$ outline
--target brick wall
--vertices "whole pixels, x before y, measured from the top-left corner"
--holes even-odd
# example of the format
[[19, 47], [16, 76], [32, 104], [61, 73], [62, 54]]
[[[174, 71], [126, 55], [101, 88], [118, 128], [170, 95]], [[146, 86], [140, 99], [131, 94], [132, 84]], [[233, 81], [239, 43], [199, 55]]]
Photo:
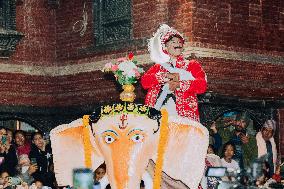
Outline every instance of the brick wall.
[[45, 1], [41, 0], [25, 0], [24, 2], [16, 7], [16, 24], [17, 30], [24, 34], [24, 38], [20, 42], [18, 46], [16, 51], [10, 59], [13, 64], [25, 64], [46, 66], [47, 65], [54, 65], [56, 56], [56, 39], [55, 16], [55, 10], [48, 6]]
[[[283, 43], [284, 35], [283, 22], [284, 16], [281, 16], [284, 10], [283, 1], [213, 1], [201, 0], [197, 1], [191, 0], [183, 0], [175, 1], [171, 0], [151, 1], [133, 0], [132, 12], [133, 16], [133, 39], [149, 38], [160, 23], [168, 23], [184, 33], [193, 45], [199, 44], [201, 46], [222, 48], [226, 50], [234, 50], [232, 46], [245, 51], [270, 54], [283, 55]], [[93, 45], [93, 17], [92, 10], [93, 0], [87, 0], [84, 8], [84, 1], [79, 0], [61, 1], [59, 7], [55, 8], [48, 5], [45, 0], [27, 0], [17, 7], [17, 29], [26, 35], [20, 43], [13, 57], [7, 60], [0, 60], [0, 63], [11, 64], [38, 65], [43, 67], [48, 66], [54, 66], [55, 70], [57, 66], [88, 63], [93, 62], [95, 67], [96, 61], [112, 59], [123, 56], [130, 50], [134, 50], [138, 55], [147, 53], [146, 46], [141, 49], [131, 49], [84, 55], [81, 51]], [[283, 66], [279, 64], [262, 64], [250, 62], [209, 58], [201, 59], [208, 76], [209, 86], [208, 90], [221, 94], [257, 98], [266, 97], [283, 98]], [[42, 88], [47, 96], [61, 93], [59, 88], [73, 84], [66, 81], [69, 79], [79, 77], [79, 75], [63, 76], [58, 80], [63, 83], [51, 83], [57, 81], [57, 77], [53, 78], [49, 75], [45, 75], [43, 70], [43, 75], [38, 77], [38, 82], [42, 78], [45, 85], [45, 78], [49, 78], [51, 87]], [[81, 36], [73, 30], [74, 24], [82, 19], [84, 10], [88, 16], [86, 32]], [[10, 82], [16, 82], [17, 78], [22, 79], [22, 76], [10, 79], [22, 71], [16, 70], [15, 74], [4, 74], [2, 84], [7, 91]], [[28, 89], [26, 93], [37, 94], [37, 84], [33, 87], [33, 82], [20, 83]], [[28, 74], [24, 78], [28, 80], [33, 77]], [[78, 85], [78, 90], [83, 88]]]
[[[182, 0], [176, 1], [172, 0], [152, 1], [133, 0], [132, 10], [133, 18], [133, 39], [149, 38], [160, 23], [168, 23], [183, 32], [192, 45], [221, 49], [243, 51], [256, 51], [262, 53], [267, 51], [272, 52], [283, 52], [284, 46], [284, 2], [279, 0], [271, 1], [260, 1], [256, 0], [244, 1], [231, 1], [227, 0], [223, 1], [191, 0]], [[59, 7], [55, 8], [48, 5], [45, 0], [27, 0], [17, 6], [17, 29], [25, 34], [11, 60], [16, 64], [45, 65], [55, 65], [57, 60], [62, 64], [72, 64], [80, 63], [80, 61], [69, 61], [81, 59], [85, 57], [93, 57], [93, 59], [98, 60], [109, 58], [109, 53], [89, 53], [86, 55], [81, 51], [92, 47], [94, 42], [93, 29], [93, 21], [94, 17], [92, 12], [93, 0], [89, 0], [83, 1], [79, 0], [61, 1]], [[73, 27], [76, 22], [81, 21], [84, 11], [88, 17], [87, 27], [83, 36], [80, 36], [78, 32], [73, 31]], [[117, 58], [126, 50], [110, 52], [112, 55], [117, 54]], [[146, 47], [141, 49], [131, 49], [139, 53], [146, 53]], [[79, 25], [74, 29], [78, 29]]]
[[213, 1], [199, 0], [194, 2], [193, 21], [193, 31], [194, 41], [197, 42], [204, 43], [204, 46], [208, 45], [214, 48], [231, 48], [235, 49], [240, 48], [247, 48], [272, 51], [279, 51], [283, 52], [284, 46], [284, 36], [282, 20], [284, 18], [279, 19], [283, 13], [282, 14], [284, 6], [283, 1], [260, 1], [256, 0], [244, 1], [231, 1], [227, 0], [223, 1]]

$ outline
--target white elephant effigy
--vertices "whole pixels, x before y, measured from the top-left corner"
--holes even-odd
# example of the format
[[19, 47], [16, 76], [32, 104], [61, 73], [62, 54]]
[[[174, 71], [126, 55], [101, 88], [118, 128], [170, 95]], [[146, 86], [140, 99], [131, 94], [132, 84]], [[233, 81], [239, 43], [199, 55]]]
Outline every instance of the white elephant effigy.
[[110, 184], [112, 189], [139, 189], [141, 180], [145, 180], [145, 188], [149, 189], [154, 188], [186, 188], [197, 189], [204, 172], [205, 160], [208, 143], [208, 131], [201, 123], [176, 116], [169, 116], [166, 110], [159, 111], [144, 105], [123, 102], [121, 103], [102, 106], [98, 108], [89, 116], [85, 116], [68, 124], [60, 125], [53, 129], [50, 133], [51, 141], [54, 157], [55, 172], [57, 181], [59, 186], [72, 185], [72, 172], [73, 168], [86, 167], [94, 170], [105, 161], [107, 172], [106, 178]]

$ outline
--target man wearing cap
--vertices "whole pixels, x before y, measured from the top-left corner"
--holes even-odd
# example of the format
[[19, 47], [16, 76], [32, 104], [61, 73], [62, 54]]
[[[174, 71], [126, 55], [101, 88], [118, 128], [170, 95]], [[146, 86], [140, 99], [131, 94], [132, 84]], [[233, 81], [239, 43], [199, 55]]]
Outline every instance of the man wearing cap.
[[149, 48], [151, 60], [156, 63], [145, 73], [141, 79], [142, 87], [148, 90], [148, 92], [145, 100], [145, 104], [160, 110], [162, 106], [167, 109], [170, 115], [185, 117], [199, 122], [198, 104], [196, 94], [205, 93], [207, 85], [206, 76], [198, 61], [194, 60], [187, 61], [182, 54], [184, 43], [184, 38], [179, 32], [165, 24], [162, 24], [152, 38], [150, 39], [148, 47]]
[[261, 131], [258, 132], [256, 136], [258, 151], [258, 157], [260, 157], [266, 154], [268, 155], [269, 173], [269, 175], [271, 178], [274, 173], [276, 166], [277, 154], [276, 145], [273, 136], [275, 132], [276, 126], [276, 122], [273, 120], [267, 120], [264, 124], [261, 130]]

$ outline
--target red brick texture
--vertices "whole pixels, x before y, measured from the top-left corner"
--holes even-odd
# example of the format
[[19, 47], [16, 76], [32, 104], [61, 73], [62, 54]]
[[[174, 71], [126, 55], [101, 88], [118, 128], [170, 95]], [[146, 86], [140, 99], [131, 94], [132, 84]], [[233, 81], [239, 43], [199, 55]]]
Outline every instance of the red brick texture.
[[55, 63], [56, 53], [56, 35], [55, 18], [56, 18], [54, 9], [52, 9], [46, 5], [46, 1], [40, 0], [28, 0], [23, 2], [23, 4], [16, 6], [16, 22], [17, 30], [24, 34], [24, 38], [22, 39], [17, 47], [17, 50], [14, 54], [11, 59], [14, 62], [18, 64], [28, 64], [44, 66], [48, 65], [52, 65]]
[[281, 29], [280, 19], [281, 11], [284, 7], [283, 1], [279, 0], [271, 1], [259, 1], [255, 0], [243, 1], [232, 1], [228, 0], [220, 1], [213, 1], [199, 0], [194, 3], [194, 8], [192, 20], [193, 20], [193, 37], [195, 42], [200, 42], [204, 44], [209, 44], [215, 48], [219, 48], [223, 46], [234, 48], [247, 48], [272, 51], [279, 51], [283, 52], [284, 46], [284, 34], [283, 29]]

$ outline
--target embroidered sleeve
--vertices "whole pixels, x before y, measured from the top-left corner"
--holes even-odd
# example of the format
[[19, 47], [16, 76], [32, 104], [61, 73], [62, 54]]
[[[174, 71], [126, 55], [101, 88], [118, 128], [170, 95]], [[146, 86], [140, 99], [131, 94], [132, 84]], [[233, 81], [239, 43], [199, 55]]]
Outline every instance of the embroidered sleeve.
[[156, 76], [156, 80], [157, 79], [159, 83], [164, 83], [168, 81], [168, 78], [166, 76], [166, 72], [158, 71], [155, 76]]
[[206, 75], [201, 66], [196, 60], [191, 60], [189, 63], [189, 65], [187, 71], [190, 71], [195, 79], [192, 82], [191, 80], [190, 87], [188, 88], [188, 92], [199, 94], [204, 93], [206, 91], [207, 85]]
[[188, 89], [189, 91], [190, 86], [192, 81], [188, 80], [181, 80], [180, 83], [180, 90], [183, 92], [187, 91]]
[[161, 66], [158, 64], [157, 64], [153, 66], [142, 76], [141, 80], [141, 84], [144, 89], [148, 89], [156, 85], [166, 82], [165, 78], [166, 74], [166, 73], [162, 71]]

